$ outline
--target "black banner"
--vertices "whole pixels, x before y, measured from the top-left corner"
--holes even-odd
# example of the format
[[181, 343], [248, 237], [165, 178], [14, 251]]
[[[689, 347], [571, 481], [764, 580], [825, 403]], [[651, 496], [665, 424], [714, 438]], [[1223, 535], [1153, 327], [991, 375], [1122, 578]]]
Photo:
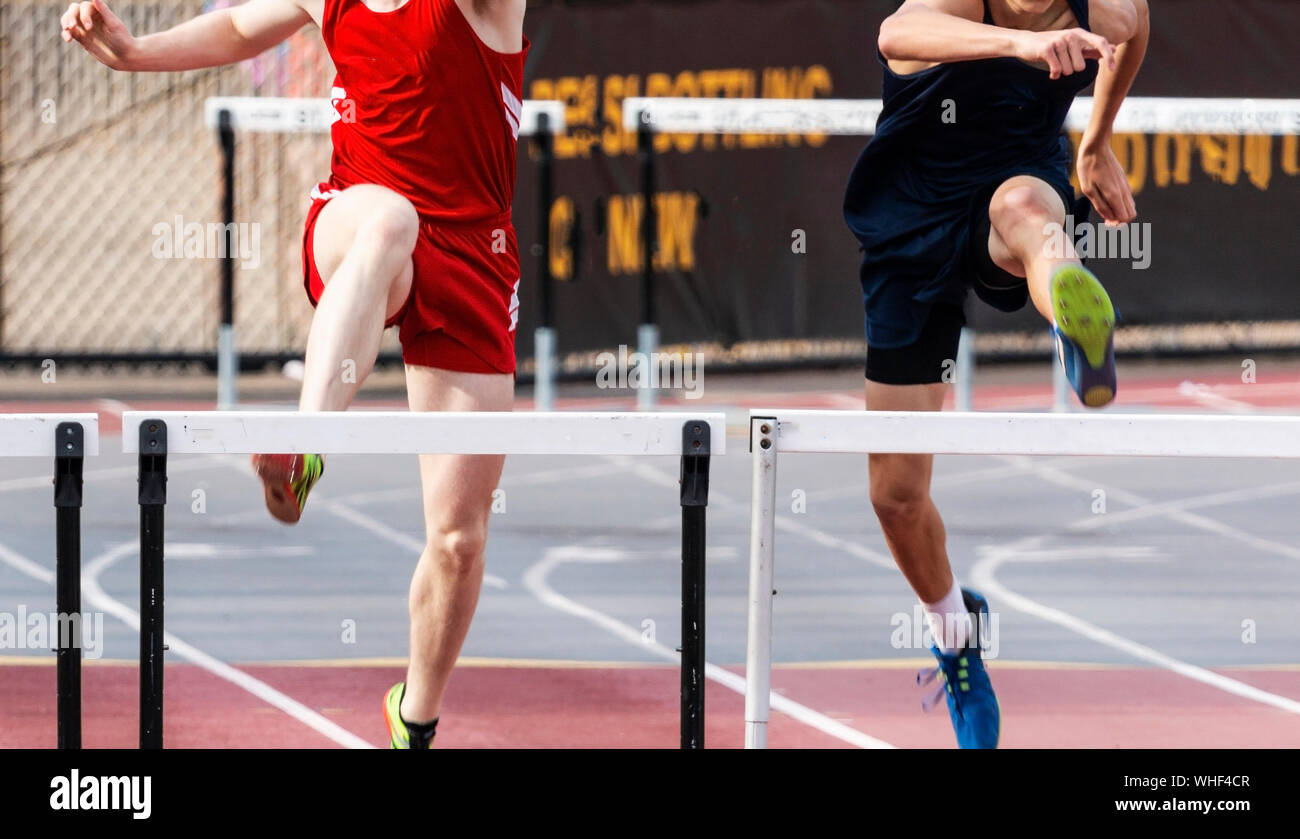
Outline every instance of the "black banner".
[[[637, 236], [641, 216], [635, 134], [622, 129], [622, 98], [647, 95], [806, 98], [877, 98], [882, 90], [874, 43], [880, 22], [899, 5], [893, 0], [702, 0], [628, 3], [555, 3], [529, 7], [525, 28], [533, 44], [524, 82], [527, 97], [565, 100], [569, 131], [555, 142], [557, 200], [551, 211], [552, 267], [558, 277], [555, 320], [562, 352], [634, 343], [639, 314], [638, 286], [643, 256]], [[845, 228], [840, 207], [848, 172], [867, 138], [662, 135], [657, 137], [658, 288], [655, 301], [664, 342], [720, 342], [802, 338], [861, 338], [863, 328], [856, 242]], [[1296, 137], [1188, 135], [1119, 135], [1116, 150], [1131, 175], [1141, 222], [1149, 222], [1148, 267], [1134, 270], [1129, 259], [1091, 262], [1129, 324], [1300, 318], [1298, 273], [1291, 246], [1300, 209], [1300, 152]], [[1153, 5], [1152, 44], [1133, 96], [1289, 98], [1300, 94], [1300, 67], [1293, 61], [1293, 34], [1300, 26], [1300, 5], [1291, 0], [1167, 0]], [[536, 312], [536, 258], [527, 251], [537, 234], [537, 184], [528, 144], [521, 144], [519, 189], [514, 213], [524, 251], [519, 356], [529, 357]], [[982, 331], [1038, 327], [1031, 312], [1009, 317], [973, 304], [975, 323]], [[585, 235], [585, 248], [574, 256], [565, 235], [575, 220]]]

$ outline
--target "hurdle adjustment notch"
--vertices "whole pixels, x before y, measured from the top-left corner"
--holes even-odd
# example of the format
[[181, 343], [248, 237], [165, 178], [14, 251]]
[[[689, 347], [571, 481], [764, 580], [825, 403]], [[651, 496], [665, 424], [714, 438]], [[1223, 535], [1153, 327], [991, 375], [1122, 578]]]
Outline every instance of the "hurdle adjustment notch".
[[162, 749], [163, 743], [164, 583], [164, 512], [166, 497], [167, 425], [160, 419], [146, 419], [139, 426], [138, 499], [140, 513], [140, 749]]
[[680, 481], [680, 503], [682, 511], [681, 749], [700, 749], [704, 748], [705, 662], [706, 512], [708, 499], [711, 443], [710, 425], [704, 420], [689, 420], [683, 424]]
[[[84, 427], [78, 422], [62, 422], [55, 429], [55, 450], [54, 504], [56, 511], [56, 607], [61, 619], [56, 637], [57, 683], [57, 744], [59, 749], [81, 749], [81, 621], [80, 573], [81, 551], [80, 512], [83, 502]], [[66, 637], [62, 629], [65, 625], [68, 630]]]

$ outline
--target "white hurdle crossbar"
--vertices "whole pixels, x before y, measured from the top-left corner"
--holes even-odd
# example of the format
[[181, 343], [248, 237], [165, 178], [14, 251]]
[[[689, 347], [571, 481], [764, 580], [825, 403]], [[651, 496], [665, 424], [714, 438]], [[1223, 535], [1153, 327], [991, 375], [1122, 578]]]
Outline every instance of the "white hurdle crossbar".
[[82, 444], [84, 456], [97, 456], [99, 452], [98, 427], [98, 415], [93, 413], [45, 414], [0, 414], [0, 458], [19, 457], [54, 457], [56, 453], [56, 433], [60, 425], [66, 423], [79, 424], [82, 428]]
[[[622, 105], [624, 129], [635, 130], [644, 123], [658, 132], [739, 134], [744, 133], [789, 134], [872, 135], [884, 106], [882, 100], [668, 97], [627, 97]], [[1300, 99], [1191, 98], [1187, 97], [1129, 97], [1124, 101], [1113, 125], [1116, 133], [1194, 133], [1286, 135], [1300, 135]], [[1073, 131], [1085, 131], [1095, 103], [1092, 97], [1078, 97], [1071, 108], [1064, 128]]]
[[138, 453], [139, 426], [146, 420], [166, 423], [168, 454], [259, 453], [388, 454], [613, 455], [682, 455], [682, 423], [701, 420], [710, 427], [713, 454], [722, 454], [725, 438], [724, 414], [567, 412], [548, 414], [504, 412], [458, 412], [358, 411], [307, 413], [267, 411], [194, 412], [126, 412], [123, 416], [123, 452]]
[[[329, 98], [224, 96], [208, 97], [204, 103], [205, 121], [209, 128], [218, 128], [220, 113], [226, 110], [235, 129], [259, 133], [325, 133], [330, 131], [332, 123], [340, 117]], [[553, 133], [562, 133], [565, 128], [565, 103], [553, 100], [526, 100], [522, 103], [519, 131], [520, 136], [531, 136], [539, 131], [539, 117], [544, 114], [548, 118], [547, 130]]]
[[125, 412], [122, 417], [123, 452], [139, 454], [139, 501], [141, 512], [141, 641], [140, 748], [162, 748], [163, 668], [163, 512], [166, 501], [166, 459], [168, 454], [312, 453], [327, 454], [446, 454], [676, 456], [681, 460], [682, 559], [681, 748], [704, 747], [705, 527], [710, 455], [725, 453], [726, 429], [724, 413], [652, 413], [372, 412], [364, 411], [307, 413], [263, 411], [219, 411], [215, 412]]
[[778, 453], [926, 453], [930, 454], [1238, 458], [1300, 458], [1300, 417], [1294, 416], [973, 413], [765, 410], [750, 412], [752, 487], [745, 713], [745, 747], [766, 748], [769, 716], [777, 459]]
[[19, 457], [46, 457], [54, 459], [53, 498], [55, 510], [56, 612], [67, 620], [68, 632], [58, 631], [56, 640], [57, 696], [57, 746], [61, 749], [81, 749], [81, 643], [80, 620], [70, 617], [81, 613], [80, 580], [81, 517], [84, 457], [99, 454], [98, 415], [93, 413], [63, 414], [0, 414], [0, 458]]

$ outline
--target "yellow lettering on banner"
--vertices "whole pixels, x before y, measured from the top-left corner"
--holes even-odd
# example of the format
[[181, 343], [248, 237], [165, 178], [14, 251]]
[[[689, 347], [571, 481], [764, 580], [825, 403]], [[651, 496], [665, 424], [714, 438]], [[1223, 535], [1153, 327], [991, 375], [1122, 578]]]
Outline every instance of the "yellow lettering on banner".
[[655, 199], [658, 233], [658, 250], [655, 256], [655, 270], [693, 270], [695, 266], [693, 243], [698, 215], [699, 196], [695, 193], [670, 192], [658, 194]]
[[[692, 192], [666, 192], [655, 195], [656, 224], [658, 240], [654, 263], [655, 270], [693, 270], [695, 266], [694, 243], [698, 213], [699, 196]], [[644, 264], [644, 251], [640, 237], [643, 207], [642, 195], [611, 195], [608, 204], [608, 239], [607, 268], [610, 275], [640, 273]]]
[[1238, 182], [1241, 166], [1241, 135], [1197, 135], [1197, 139], [1203, 171], [1214, 180], [1234, 186]]
[[[1244, 170], [1249, 182], [1261, 191], [1268, 191], [1272, 180], [1274, 140], [1270, 135], [1202, 134], [1157, 134], [1152, 137], [1150, 150], [1145, 135], [1123, 134], [1112, 137], [1111, 145], [1117, 159], [1126, 172], [1134, 195], [1139, 194], [1147, 182], [1149, 153], [1151, 178], [1157, 188], [1191, 184], [1193, 150], [1198, 153], [1202, 171], [1214, 181], [1229, 185], [1237, 185]], [[1300, 176], [1300, 137], [1283, 136], [1280, 158], [1280, 170], [1288, 176]], [[1071, 131], [1069, 138], [1075, 159], [1081, 140], [1081, 134]], [[1079, 189], [1077, 171], [1071, 171], [1071, 183]]]
[[[1192, 152], [1194, 141], [1193, 135], [1179, 134], [1159, 134], [1154, 137], [1154, 178], [1156, 186], [1162, 188], [1167, 187], [1172, 183], [1183, 185], [1190, 184]], [[1172, 166], [1170, 160], [1170, 147], [1172, 143], [1174, 154]]]
[[604, 92], [603, 105], [602, 151], [607, 156], [614, 156], [635, 151], [636, 145], [636, 132], [627, 130], [623, 126], [622, 102], [624, 98], [639, 96], [640, 78], [636, 75], [620, 76], [614, 75], [605, 78], [603, 88]]
[[1243, 166], [1251, 183], [1261, 190], [1267, 190], [1271, 179], [1272, 168], [1272, 137], [1267, 135], [1249, 135], [1244, 138]]
[[559, 159], [590, 156], [591, 148], [598, 139], [589, 131], [574, 130], [585, 127], [594, 127], [597, 101], [597, 78], [594, 74], [581, 77], [570, 76], [553, 79], [535, 79], [530, 88], [530, 96], [534, 99], [560, 100], [565, 104], [566, 132], [554, 136], [553, 147], [555, 156]]
[[529, 94], [529, 98], [535, 100], [555, 100], [555, 86], [553, 80], [544, 78], [534, 79], [530, 87]]
[[[680, 71], [675, 74], [652, 73], [643, 78], [637, 74], [601, 76], [593, 75], [535, 79], [530, 83], [529, 98], [564, 101], [567, 130], [554, 138], [554, 153], [557, 159], [587, 158], [595, 146], [605, 157], [636, 153], [636, 131], [623, 128], [623, 99], [631, 96], [661, 97], [752, 98], [756, 96], [801, 99], [830, 95], [833, 88], [830, 71], [820, 64], [802, 68], [722, 68]], [[825, 135], [790, 135], [748, 134], [707, 134], [657, 133], [654, 140], [656, 152], [688, 153], [698, 150], [765, 148], [804, 142], [817, 147], [825, 143]], [[599, 110], [602, 122], [595, 119]]]
[[640, 232], [642, 195], [613, 195], [609, 198], [607, 212], [607, 268], [610, 276], [638, 272], [643, 262], [643, 252]]
[[555, 200], [550, 210], [548, 227], [550, 241], [549, 262], [551, 275], [558, 280], [570, 280], [573, 276], [573, 254], [569, 245], [569, 241], [575, 218], [575, 208], [573, 200], [567, 196], [561, 196]]
[[[829, 95], [833, 88], [830, 72], [827, 68], [821, 65], [813, 65], [808, 67], [801, 80], [797, 98], [811, 99]], [[818, 133], [804, 135], [802, 139], [810, 146], [819, 147], [825, 143], [827, 138], [825, 134]]]
[[1283, 136], [1281, 169], [1288, 175], [1293, 176], [1300, 175], [1300, 136], [1292, 135]]

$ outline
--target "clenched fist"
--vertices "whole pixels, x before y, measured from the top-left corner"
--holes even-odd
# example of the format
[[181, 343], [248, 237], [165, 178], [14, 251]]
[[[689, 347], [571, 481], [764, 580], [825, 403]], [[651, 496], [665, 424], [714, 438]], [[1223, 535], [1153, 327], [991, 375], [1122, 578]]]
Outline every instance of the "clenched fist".
[[1114, 48], [1105, 37], [1080, 28], [1041, 32], [1022, 31], [1017, 34], [1016, 57], [1028, 63], [1046, 64], [1053, 80], [1084, 71], [1087, 59], [1105, 60], [1109, 69], [1115, 69]]

